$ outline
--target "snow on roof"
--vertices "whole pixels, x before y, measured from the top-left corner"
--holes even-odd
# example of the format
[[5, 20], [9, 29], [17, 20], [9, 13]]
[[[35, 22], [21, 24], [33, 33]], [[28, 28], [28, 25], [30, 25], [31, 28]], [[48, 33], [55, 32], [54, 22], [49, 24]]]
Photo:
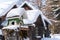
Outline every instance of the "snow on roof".
[[39, 15], [38, 11], [39, 12], [38, 10], [29, 10], [27, 11], [26, 11], [28, 19], [27, 17], [27, 19], [23, 19], [24, 24], [33, 24], [36, 20]]
[[1, 29], [6, 29], [15, 30], [19, 28], [19, 25], [8, 25], [10, 26], [4, 27]]
[[34, 9], [38, 9], [36, 8], [29, 3], [30, 2], [25, 1], [18, 7], [21, 7], [25, 5], [26, 3], [30, 8]]
[[15, 4], [16, 6], [16, 2], [14, 1], [8, 1], [10, 2], [6, 2], [0, 3], [0, 17], [5, 15]]
[[26, 11], [25, 10], [24, 8], [16, 8], [14, 9], [13, 9], [8, 13], [6, 17], [8, 17], [19, 16], [24, 15], [22, 14]]
[[36, 22], [37, 19], [39, 15], [41, 15], [44, 25], [46, 28], [45, 19], [49, 24], [53, 24], [48, 20], [50, 19], [46, 18], [40, 10], [30, 10], [26, 11], [28, 19], [27, 17], [27, 19], [23, 19], [24, 24], [34, 24], [32, 23]]
[[3, 21], [1, 25], [6, 26], [7, 26], [8, 22], [6, 19], [5, 21]]

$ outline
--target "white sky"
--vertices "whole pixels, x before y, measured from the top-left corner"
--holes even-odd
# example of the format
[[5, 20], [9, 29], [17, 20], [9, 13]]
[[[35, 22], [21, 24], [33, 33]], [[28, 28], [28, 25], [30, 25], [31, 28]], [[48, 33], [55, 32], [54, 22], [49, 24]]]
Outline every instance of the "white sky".
[[46, 5], [46, 1], [48, 0], [42, 0], [42, 5]]
[[[0, 3], [2, 3], [2, 2], [13, 1], [13, 0], [0, 0]], [[14, 1], [15, 1], [15, 0]]]
[[[16, 1], [14, 0], [0, 0], [0, 3], [10, 1]], [[46, 0], [42, 0], [42, 5], [46, 5]], [[16, 4], [18, 4], [24, 0], [19, 0], [20, 1]], [[17, 0], [15, 0], [17, 1], [19, 1]], [[37, 0], [33, 0], [35, 1]]]

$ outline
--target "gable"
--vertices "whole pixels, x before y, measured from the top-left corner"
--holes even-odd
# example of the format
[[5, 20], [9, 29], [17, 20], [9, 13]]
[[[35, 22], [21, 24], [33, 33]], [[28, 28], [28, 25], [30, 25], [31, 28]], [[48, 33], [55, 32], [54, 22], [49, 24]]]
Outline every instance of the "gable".
[[5, 11], [7, 12], [6, 13], [0, 17], [1, 24], [4, 20], [5, 20], [7, 13], [12, 9], [18, 7], [14, 5], [11, 9]]
[[[8, 12], [12, 9], [17, 7], [16, 4], [16, 2], [2, 2], [4, 3], [0, 3], [0, 20], [1, 18], [0, 23], [0, 27], [1, 25], [5, 19]], [[2, 26], [3, 26], [3, 25], [2, 24]]]
[[18, 7], [23, 8], [21, 7], [26, 8], [29, 10], [32, 10], [37, 9], [35, 7], [26, 1], [24, 2]]
[[[0, 6], [0, 17], [5, 15], [6, 13], [7, 15], [7, 11], [8, 12], [13, 8], [17, 8], [16, 7], [15, 4], [16, 6], [16, 2], [3, 2], [5, 3], [1, 3]], [[14, 6], [15, 6], [15, 7], [14, 7]]]
[[26, 10], [34, 10], [25, 3], [22, 7], [23, 8]]
[[30, 10], [26, 11], [27, 15], [27, 19], [23, 19], [24, 24], [31, 24], [35, 22], [36, 22], [37, 19], [40, 14], [44, 25], [45, 27], [45, 21], [43, 20], [46, 20], [49, 24], [53, 25], [52, 24], [49, 20], [50, 19], [46, 18], [47, 17], [43, 15], [42, 11], [38, 10]]
[[39, 26], [43, 26], [44, 25], [42, 19], [41, 15], [39, 15], [35, 23], [35, 24]]
[[12, 9], [17, 8], [17, 5], [14, 5], [12, 8]]

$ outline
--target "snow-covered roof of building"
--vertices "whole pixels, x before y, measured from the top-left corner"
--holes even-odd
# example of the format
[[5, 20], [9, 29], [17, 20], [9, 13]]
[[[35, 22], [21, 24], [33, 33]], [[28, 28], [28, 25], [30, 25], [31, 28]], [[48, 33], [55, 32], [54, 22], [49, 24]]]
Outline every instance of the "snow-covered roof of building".
[[46, 20], [49, 24], [53, 24], [48, 20], [50, 19], [46, 18], [40, 10], [29, 10], [27, 11], [26, 11], [28, 19], [27, 17], [27, 19], [23, 19], [24, 24], [34, 24], [32, 23], [36, 22], [37, 19], [40, 14], [41, 16], [45, 27], [45, 22]]
[[0, 3], [0, 17], [5, 15], [15, 4], [16, 6], [16, 2], [14, 1], [8, 1], [10, 2], [6, 2]]
[[3, 21], [1, 25], [5, 26], [3, 27], [7, 26], [8, 22], [6, 19], [5, 21]]
[[36, 8], [28, 2], [26, 1], [25, 1], [18, 7], [21, 7], [25, 5], [26, 3], [30, 8], [34, 9], [38, 9]]
[[25, 9], [23, 8], [16, 8], [14, 9], [13, 9], [8, 13], [6, 17], [8, 17], [19, 16], [19, 18], [22, 14], [23, 16], [23, 14], [25, 11]]
[[[40, 14], [36, 11], [38, 10], [30, 10], [32, 11], [29, 10], [27, 11], [26, 11], [28, 19], [23, 19], [24, 23], [27, 24], [33, 24], [36, 20], [39, 15]], [[27, 20], [27, 21], [26, 22], [26, 20]]]
[[10, 25], [6, 27], [1, 28], [3, 29], [6, 29], [15, 30], [19, 28], [21, 26], [17, 25]]

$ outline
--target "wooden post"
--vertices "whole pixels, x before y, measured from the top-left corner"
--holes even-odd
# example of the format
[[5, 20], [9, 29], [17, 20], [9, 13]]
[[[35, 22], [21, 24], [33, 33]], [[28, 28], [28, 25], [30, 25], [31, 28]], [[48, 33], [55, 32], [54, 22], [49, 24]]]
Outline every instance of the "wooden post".
[[54, 23], [53, 25], [49, 25], [49, 30], [50, 30], [53, 35], [54, 33], [54, 29], [55, 31]]

